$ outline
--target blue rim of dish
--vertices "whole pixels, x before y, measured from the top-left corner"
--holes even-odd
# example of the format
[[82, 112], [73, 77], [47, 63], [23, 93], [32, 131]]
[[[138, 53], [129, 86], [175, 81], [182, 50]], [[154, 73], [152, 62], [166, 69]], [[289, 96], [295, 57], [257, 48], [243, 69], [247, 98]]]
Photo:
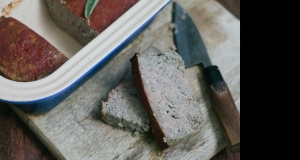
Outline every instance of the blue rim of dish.
[[169, 0], [161, 9], [155, 12], [152, 17], [151, 17], [136, 30], [126, 39], [118, 46], [112, 51], [109, 53], [95, 65], [90, 69], [74, 82], [68, 86], [64, 89], [50, 96], [44, 98], [31, 101], [18, 101], [20, 102], [14, 101], [9, 101], [1, 99], [0, 100], [2, 102], [10, 104], [19, 105], [28, 105], [40, 103], [44, 103], [47, 101], [55, 99], [57, 97], [63, 95], [61, 94], [66, 94], [62, 100], [60, 100], [60, 102], [70, 95], [72, 93], [89, 79], [98, 71], [102, 68], [112, 59], [123, 49], [131, 42], [140, 34], [146, 29], [148, 25], [150, 25], [152, 21], [157, 15], [159, 13], [170, 3], [173, 1]]

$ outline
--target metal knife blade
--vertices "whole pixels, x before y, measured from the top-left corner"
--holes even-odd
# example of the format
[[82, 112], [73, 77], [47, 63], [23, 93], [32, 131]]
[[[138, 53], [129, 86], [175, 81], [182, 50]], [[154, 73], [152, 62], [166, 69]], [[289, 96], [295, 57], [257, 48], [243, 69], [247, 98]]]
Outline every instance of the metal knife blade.
[[177, 52], [181, 55], [185, 63], [185, 68], [198, 64], [203, 63], [204, 67], [207, 67], [212, 65], [212, 64], [205, 46], [201, 36], [193, 21], [189, 15], [187, 13], [180, 5], [175, 2], [174, 1], [173, 10], [173, 22], [175, 25], [174, 36], [175, 44], [177, 48]]
[[232, 152], [240, 152], [240, 114], [238, 111], [229, 89], [222, 75], [218, 66], [212, 64], [206, 48], [201, 36], [197, 28], [189, 14], [175, 1], [173, 4], [173, 19], [174, 27], [173, 31], [174, 37], [174, 41], [177, 48], [177, 52], [181, 55], [185, 63], [186, 68], [195, 65], [203, 64], [204, 68], [203, 73], [207, 83], [209, 85], [210, 95], [212, 101], [213, 107], [216, 112], [219, 119], [222, 127], [229, 147]]

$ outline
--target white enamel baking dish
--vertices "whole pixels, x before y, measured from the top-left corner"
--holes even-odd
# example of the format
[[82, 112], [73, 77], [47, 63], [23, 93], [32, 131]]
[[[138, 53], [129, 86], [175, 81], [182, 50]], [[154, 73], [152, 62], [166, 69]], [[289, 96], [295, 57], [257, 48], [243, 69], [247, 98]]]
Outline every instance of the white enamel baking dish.
[[[18, 82], [12, 81], [0, 76], [0, 101], [11, 104], [28, 113], [39, 114], [45, 113], [54, 108], [77, 88], [93, 75], [92, 72], [95, 72], [105, 65], [109, 59], [119, 53], [134, 37], [140, 33], [163, 8], [169, 4], [172, 0], [141, 0], [91, 42], [87, 45], [83, 47], [55, 24], [49, 16], [44, 0], [14, 0], [20, 2], [16, 4], [7, 16], [16, 18], [39, 34], [64, 53], [70, 59], [56, 71], [46, 78], [32, 82]], [[1, 0], [0, 5], [0, 11], [13, 1], [13, 0]]]

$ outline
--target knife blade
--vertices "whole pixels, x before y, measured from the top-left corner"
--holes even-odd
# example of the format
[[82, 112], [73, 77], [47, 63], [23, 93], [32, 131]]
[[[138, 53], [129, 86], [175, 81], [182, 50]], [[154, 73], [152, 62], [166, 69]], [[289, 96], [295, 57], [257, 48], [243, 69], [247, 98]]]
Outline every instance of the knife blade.
[[229, 147], [232, 152], [240, 152], [240, 114], [236, 106], [226, 82], [224, 80], [220, 70], [218, 66], [212, 64], [209, 55], [202, 38], [197, 28], [189, 14], [175, 1], [173, 4], [173, 14], [172, 21], [174, 25], [175, 25], [173, 29], [174, 41], [177, 48], [177, 52], [181, 55], [185, 63], [186, 68], [196, 65], [204, 65], [203, 73], [210, 90], [210, 98], [212, 102], [213, 107], [220, 122]]

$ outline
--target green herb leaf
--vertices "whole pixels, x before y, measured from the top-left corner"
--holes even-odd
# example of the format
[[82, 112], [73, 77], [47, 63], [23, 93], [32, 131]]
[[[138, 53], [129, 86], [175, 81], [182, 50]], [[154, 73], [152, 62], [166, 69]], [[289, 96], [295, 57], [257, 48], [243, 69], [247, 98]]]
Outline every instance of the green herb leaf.
[[98, 4], [99, 0], [87, 0], [87, 2], [85, 8], [85, 17], [88, 18], [89, 18], [91, 14], [96, 6]]

